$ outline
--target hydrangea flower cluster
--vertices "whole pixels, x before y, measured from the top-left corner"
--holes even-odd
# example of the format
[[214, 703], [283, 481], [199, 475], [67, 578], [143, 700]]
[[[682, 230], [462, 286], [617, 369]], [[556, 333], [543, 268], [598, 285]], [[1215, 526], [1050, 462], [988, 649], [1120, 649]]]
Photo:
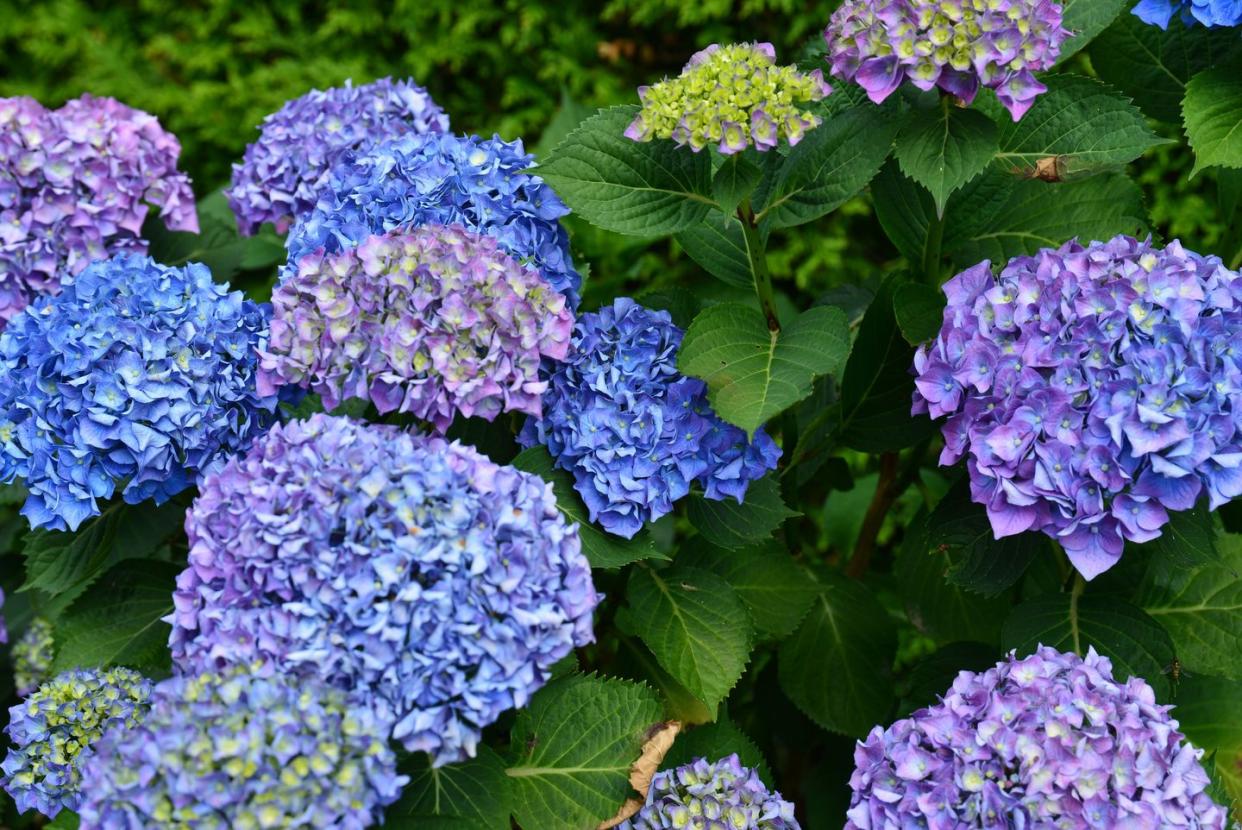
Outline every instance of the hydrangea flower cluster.
[[726, 45], [712, 44], [692, 56], [679, 77], [637, 89], [643, 108], [624, 133], [631, 140], [670, 139], [697, 152], [713, 144], [725, 155], [741, 152], [751, 145], [761, 152], [775, 148], [782, 140], [794, 146], [808, 130], [818, 126], [820, 118], [799, 105], [824, 99], [832, 90], [818, 69], [805, 74], [790, 66], [776, 66], [775, 50], [770, 42]]
[[1158, 26], [1163, 29], [1167, 29], [1172, 19], [1177, 16], [1187, 27], [1198, 24], [1209, 27], [1233, 27], [1242, 26], [1242, 0], [1141, 0], [1131, 11], [1146, 23]]
[[84, 767], [85, 787], [80, 812], [83, 830], [160, 827], [202, 830], [257, 830], [261, 828], [361, 830], [381, 821], [384, 807], [395, 802], [408, 778], [397, 775], [395, 754], [386, 742], [387, 725], [366, 707], [352, 707], [341, 692], [299, 679], [257, 676], [244, 666], [234, 671], [173, 678], [154, 687], [150, 710], [140, 725], [126, 731], [107, 730]]
[[1242, 346], [1242, 279], [1215, 257], [1200, 256], [1173, 242], [1165, 250], [1127, 236], [1084, 246], [1076, 242], [1011, 260], [995, 280], [986, 261], [958, 275], [944, 286], [948, 301], [940, 336], [917, 352], [915, 410], [951, 416], [943, 428], [946, 444], [940, 463], [949, 465], [966, 455], [973, 500], [985, 505], [997, 538], [1034, 528], [1058, 539], [1081, 574], [1090, 579], [1119, 561], [1125, 540], [1144, 542], [1158, 537], [1170, 511], [1190, 509], [1205, 492], [1214, 508], [1242, 493]]
[[260, 360], [259, 393], [272, 394], [285, 384], [307, 386], [322, 397], [325, 407], [332, 410], [345, 398], [371, 399], [380, 413], [406, 411], [444, 431], [457, 413], [493, 420], [501, 411], [541, 412], [540, 400], [547, 384], [539, 378], [541, 358], [564, 359], [574, 322], [563, 298], [534, 271], [524, 268], [500, 249], [496, 240], [456, 226], [424, 225], [411, 231], [397, 230], [365, 239], [359, 246], [334, 254], [313, 253], [302, 258], [297, 273], [276, 288], [270, 341]]
[[658, 772], [653, 779], [646, 803], [639, 813], [621, 825], [619, 830], [671, 830], [684, 828], [764, 830], [801, 830], [794, 814], [794, 805], [782, 799], [780, 793], [769, 791], [755, 770], [742, 765], [737, 755], [733, 754], [715, 763], [702, 758], [678, 768]]
[[181, 147], [174, 136], [162, 129], [155, 117], [110, 99], [84, 95], [53, 111], [28, 98], [0, 98], [0, 328], [40, 295], [58, 292], [63, 277], [79, 273], [89, 262], [118, 253], [145, 253], [147, 244], [139, 235], [150, 205], [158, 208], [165, 225], [172, 230], [198, 232], [196, 208], [188, 177], [176, 169]]
[[327, 181], [332, 167], [345, 151], [365, 150], [384, 140], [410, 134], [448, 131], [449, 118], [424, 89], [411, 80], [399, 81], [385, 78], [358, 87], [350, 83], [323, 91], [315, 90], [284, 104], [281, 109], [264, 119], [258, 140], [248, 146], [241, 162], [233, 165], [232, 183], [226, 194], [243, 235], [252, 235], [265, 222], [271, 222], [279, 233], [285, 233], [295, 218], [311, 210]]
[[113, 728], [124, 730], [134, 727], [143, 717], [148, 707], [152, 684], [141, 675], [124, 667], [106, 670], [75, 670], [60, 675], [40, 687], [22, 702], [10, 709], [10, 721], [7, 731], [13, 745], [0, 768], [4, 775], [2, 783], [21, 813], [32, 808], [49, 817], [54, 817], [63, 809], [76, 810], [80, 804], [83, 761], [104, 732]]
[[598, 312], [585, 314], [576, 323], [569, 358], [552, 368], [542, 419], [528, 419], [518, 439], [526, 446], [545, 444], [559, 467], [572, 473], [592, 519], [611, 533], [632, 538], [646, 523], [670, 512], [674, 502], [688, 494], [692, 483], [701, 484], [707, 498], [718, 500], [733, 496], [740, 504], [750, 483], [776, 467], [781, 451], [761, 428], [750, 443], [742, 430], [721, 420], [710, 408], [703, 381], [679, 374], [675, 360], [684, 334], [667, 312], [650, 310], [627, 298], [620, 298]]
[[329, 255], [357, 245], [370, 235], [427, 224], [459, 225], [496, 239], [502, 249], [520, 263], [536, 271], [576, 309], [581, 278], [571, 261], [568, 236], [558, 220], [569, 212], [554, 191], [538, 176], [523, 172], [534, 165], [533, 157], [525, 152], [521, 142], [431, 133], [388, 140], [363, 153], [344, 153], [314, 208], [296, 220], [286, 241], [289, 257], [281, 279], [293, 277], [303, 256], [321, 249]]
[[857, 82], [875, 103], [881, 103], [906, 80], [925, 91], [938, 88], [970, 104], [981, 86], [992, 88], [1017, 122], [1046, 88], [1032, 73], [1052, 68], [1069, 33], [1062, 25], [1062, 4], [1046, 0], [847, 0], [834, 13], [825, 33], [833, 75]]
[[189, 485], [196, 474], [224, 454], [237, 452], [274, 420], [275, 397], [261, 397], [256, 392], [257, 349], [268, 322], [263, 308], [214, 283], [206, 266], [167, 267], [141, 255], [120, 255], [90, 264], [59, 296], [43, 298], [12, 322], [0, 337], [0, 482], [22, 478], [29, 493], [22, 511], [33, 527], [76, 529], [84, 520], [99, 513], [98, 501], [110, 498], [120, 484], [125, 502], [164, 501]]
[[1041, 646], [1033, 655], [1019, 660], [1014, 654], [984, 673], [962, 671], [941, 701], [885, 728], [877, 727], [856, 747], [848, 830], [878, 830], [895, 827], [955, 828], [960, 827], [1181, 827], [1190, 830], [1224, 830], [1228, 816], [1205, 792], [1210, 779], [1198, 760], [1204, 752], [1186, 743], [1167, 707], [1156, 704], [1153, 690], [1144, 680], [1132, 676], [1124, 685], [1114, 680], [1110, 661], [1091, 650], [1085, 659]]
[[482, 729], [509, 708], [520, 707], [547, 681], [552, 664], [593, 639], [591, 615], [598, 600], [576, 530], [558, 511], [550, 486], [534, 475], [497, 465], [465, 445], [319, 414], [274, 428], [248, 452], [207, 477], [188, 516], [189, 566], [178, 578], [171, 645], [175, 662], [187, 671], [264, 660], [272, 671], [321, 678], [394, 721], [393, 736], [410, 751], [426, 751], [440, 764], [473, 756]]
[[54, 653], [53, 626], [43, 617], [34, 617], [28, 627], [12, 646], [11, 654], [16, 691], [19, 697], [25, 697], [33, 692], [50, 677]]

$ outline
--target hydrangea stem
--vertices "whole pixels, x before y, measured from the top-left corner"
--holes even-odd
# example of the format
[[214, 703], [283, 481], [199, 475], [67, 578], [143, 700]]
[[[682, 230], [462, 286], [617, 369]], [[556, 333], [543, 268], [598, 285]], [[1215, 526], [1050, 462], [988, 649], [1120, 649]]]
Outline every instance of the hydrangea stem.
[[738, 216], [743, 232], [748, 259], [756, 293], [770, 331], [779, 333], [780, 327], [779, 316], [776, 309], [770, 271], [767, 264], [765, 247], [761, 238], [754, 213], [749, 204], [749, 200], [744, 200], [738, 208]]

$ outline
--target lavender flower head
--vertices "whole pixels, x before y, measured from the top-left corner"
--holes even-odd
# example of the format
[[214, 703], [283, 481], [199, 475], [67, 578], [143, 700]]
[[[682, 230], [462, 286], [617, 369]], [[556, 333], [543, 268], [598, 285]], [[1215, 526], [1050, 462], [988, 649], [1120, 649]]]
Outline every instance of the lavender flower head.
[[409, 232], [398, 230], [367, 238], [359, 246], [336, 254], [312, 253], [301, 259], [297, 273], [275, 288], [270, 343], [262, 355], [258, 389], [268, 395], [287, 383], [308, 387], [320, 395], [329, 410], [346, 398], [370, 399], [381, 413], [405, 411], [445, 431], [456, 413], [492, 420], [503, 411], [541, 412], [540, 399], [547, 385], [539, 376], [541, 358], [564, 359], [574, 321], [562, 297], [534, 271], [523, 267], [502, 251], [495, 240], [457, 226], [424, 225]]
[[25, 697], [33, 692], [50, 677], [54, 653], [53, 627], [44, 617], [34, 617], [28, 627], [12, 646], [11, 654], [15, 686], [18, 696]]
[[697, 152], [713, 144], [724, 155], [740, 152], [751, 146], [762, 152], [774, 148], [784, 139], [790, 146], [798, 143], [808, 130], [818, 126], [820, 118], [799, 105], [820, 100], [832, 92], [819, 69], [804, 74], [791, 66], [777, 66], [772, 43], [750, 43], [721, 46], [715, 43], [692, 55], [679, 77], [637, 89], [643, 108], [624, 133], [631, 140], [670, 139]]
[[542, 419], [529, 418], [518, 438], [524, 446], [545, 445], [559, 467], [573, 473], [576, 488], [589, 509], [590, 519], [614, 534], [632, 538], [645, 524], [670, 512], [675, 501], [689, 494], [691, 483], [701, 484], [708, 499], [720, 500], [731, 496], [741, 504], [749, 483], [775, 468], [781, 451], [761, 428], [750, 443], [742, 430], [719, 419], [707, 401], [705, 383], [679, 374], [675, 362], [683, 335], [667, 312], [649, 310], [627, 298], [620, 298], [598, 312], [585, 314], [576, 321], [569, 358], [552, 368]]
[[150, 710], [141, 724], [127, 730], [108, 729], [84, 767], [85, 786], [80, 811], [82, 830], [159, 827], [201, 830], [256, 830], [260, 828], [360, 830], [381, 822], [384, 807], [395, 802], [408, 778], [396, 774], [396, 756], [386, 742], [387, 725], [366, 707], [353, 707], [341, 692], [302, 679], [257, 676], [245, 665], [234, 671], [168, 679], [154, 687]]
[[232, 184], [226, 193], [242, 234], [251, 236], [265, 222], [271, 222], [279, 233], [284, 233], [296, 218], [313, 208], [322, 188], [327, 184], [331, 168], [345, 152], [365, 150], [384, 140], [410, 134], [447, 132], [450, 119], [425, 90], [411, 80], [395, 81], [385, 78], [355, 88], [348, 79], [343, 86], [311, 92], [292, 100], [264, 119], [258, 140], [248, 146], [241, 162], [233, 165]]
[[1062, 4], [1046, 0], [848, 0], [835, 11], [825, 33], [833, 75], [857, 82], [875, 103], [881, 103], [906, 80], [925, 91], [938, 88], [970, 104], [981, 86], [992, 88], [1017, 122], [1046, 88], [1033, 73], [1052, 68], [1069, 33], [1062, 25]]
[[1019, 660], [1014, 654], [982, 674], [962, 671], [941, 701], [885, 728], [877, 727], [857, 745], [847, 830], [925, 827], [934, 830], [966, 827], [1131, 828], [1181, 827], [1190, 830], [1224, 830], [1228, 816], [1205, 792], [1210, 779], [1199, 762], [1203, 752], [1185, 741], [1167, 707], [1156, 704], [1152, 688], [1135, 676], [1123, 684], [1114, 680], [1110, 661], [1091, 650], [1085, 659], [1041, 646], [1030, 656]]
[[1140, 0], [1131, 12], [1147, 23], [1167, 29], [1172, 19], [1177, 16], [1186, 26], [1192, 26], [1197, 24], [1209, 27], [1233, 27], [1242, 26], [1242, 0]]
[[388, 140], [364, 152], [343, 154], [313, 209], [297, 218], [286, 241], [289, 256], [280, 279], [292, 278], [304, 256], [321, 249], [329, 255], [356, 246], [371, 235], [428, 224], [457, 225], [496, 239], [503, 251], [539, 274], [576, 309], [581, 281], [570, 257], [568, 236], [558, 220], [569, 212], [554, 191], [537, 176], [526, 172], [535, 162], [519, 142], [431, 133]]
[[754, 769], [742, 766], [738, 755], [734, 754], [712, 764], [703, 758], [671, 770], [662, 770], [654, 776], [645, 805], [637, 815], [620, 825], [619, 830], [678, 830], [682, 828], [764, 830], [801, 830], [794, 814], [794, 805], [782, 799], [780, 792], [770, 792]]
[[6, 730], [13, 745], [0, 768], [4, 775], [0, 782], [22, 812], [32, 808], [49, 817], [55, 817], [62, 809], [77, 810], [81, 800], [82, 769], [85, 758], [106, 730], [132, 728], [143, 718], [148, 706], [152, 684], [141, 675], [124, 667], [105, 670], [74, 670], [60, 675], [41, 686], [21, 703], [9, 709], [10, 723]]
[[1197, 255], [1173, 241], [1165, 250], [1127, 236], [1083, 246], [1077, 242], [1011, 260], [996, 279], [986, 261], [959, 274], [944, 286], [948, 301], [940, 336], [917, 352], [914, 411], [947, 417], [942, 465], [966, 457], [973, 499], [986, 507], [996, 537], [1038, 529], [1058, 540], [1079, 572], [1090, 580], [1119, 561], [1125, 541], [1146, 542], [1158, 537], [1170, 511], [1189, 509], [1205, 493], [1213, 509], [1242, 493], [1242, 438], [1238, 418], [1242, 408], [1242, 279], [1217, 258]]
[[495, 464], [469, 447], [341, 418], [318, 415], [274, 428], [247, 453], [206, 477], [187, 519], [189, 566], [178, 578], [171, 644], [174, 661], [185, 671], [263, 660], [273, 672], [320, 678], [395, 722], [393, 736], [409, 750], [429, 752], [437, 765], [474, 756], [481, 729], [509, 709], [522, 706], [547, 681], [552, 664], [592, 639], [592, 612], [598, 601], [575, 526], [564, 522], [548, 485], [536, 476]]
[[174, 136], [162, 129], [155, 117], [110, 99], [85, 95], [52, 112], [30, 98], [0, 98], [0, 329], [39, 295], [56, 294], [64, 277], [77, 274], [91, 262], [118, 253], [146, 253], [146, 242], [139, 235], [150, 206], [158, 207], [164, 224], [171, 230], [198, 232], [196, 208], [188, 177], [176, 169], [181, 147]]
[[76, 529], [84, 520], [100, 512], [98, 501], [111, 498], [120, 485], [125, 502], [164, 501], [190, 485], [198, 473], [222, 456], [241, 450], [273, 421], [276, 398], [256, 394], [257, 349], [267, 324], [265, 309], [213, 282], [206, 266], [166, 267], [140, 255], [122, 255], [88, 265], [57, 297], [44, 297], [16, 318], [0, 336], [0, 481], [23, 480], [29, 492], [22, 512], [34, 527]]

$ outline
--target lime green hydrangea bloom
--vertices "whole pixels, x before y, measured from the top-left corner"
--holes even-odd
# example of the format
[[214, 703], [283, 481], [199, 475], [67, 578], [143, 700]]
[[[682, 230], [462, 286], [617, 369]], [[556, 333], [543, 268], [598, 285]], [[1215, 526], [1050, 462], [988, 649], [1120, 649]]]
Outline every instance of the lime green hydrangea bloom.
[[54, 651], [53, 630], [51, 624], [44, 618], [36, 617], [31, 622], [27, 629], [12, 646], [12, 659], [15, 684], [19, 696], [24, 696], [29, 694], [50, 677]]
[[7, 730], [13, 746], [0, 768], [3, 773], [0, 782], [22, 812], [32, 808], [49, 817], [54, 817], [63, 809], [77, 810], [81, 800], [80, 788], [82, 763], [103, 733], [112, 727], [133, 728], [148, 710], [152, 686], [146, 678], [130, 669], [115, 668], [107, 670], [74, 670], [59, 675], [42, 685], [21, 703], [10, 709], [10, 723]]
[[694, 54], [678, 77], [638, 89], [643, 108], [624, 133], [631, 140], [672, 139], [680, 146], [689, 145], [694, 152], [715, 144], [723, 155], [737, 153], [752, 145], [761, 152], [776, 147], [782, 139], [794, 145], [821, 120], [801, 105], [822, 99], [832, 91], [819, 69], [805, 74], [790, 66], [777, 66], [771, 43], [721, 45], [713, 44]]

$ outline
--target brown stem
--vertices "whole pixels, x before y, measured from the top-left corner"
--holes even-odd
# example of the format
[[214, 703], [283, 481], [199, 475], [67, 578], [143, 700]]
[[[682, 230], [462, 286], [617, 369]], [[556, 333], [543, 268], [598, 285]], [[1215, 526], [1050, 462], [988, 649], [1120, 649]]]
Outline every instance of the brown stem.
[[880, 530], [887, 514], [904, 488], [898, 485], [898, 453], [888, 452], [881, 455], [879, 475], [875, 492], [864, 518], [853, 554], [845, 569], [846, 575], [855, 578], [861, 578], [868, 569]]

